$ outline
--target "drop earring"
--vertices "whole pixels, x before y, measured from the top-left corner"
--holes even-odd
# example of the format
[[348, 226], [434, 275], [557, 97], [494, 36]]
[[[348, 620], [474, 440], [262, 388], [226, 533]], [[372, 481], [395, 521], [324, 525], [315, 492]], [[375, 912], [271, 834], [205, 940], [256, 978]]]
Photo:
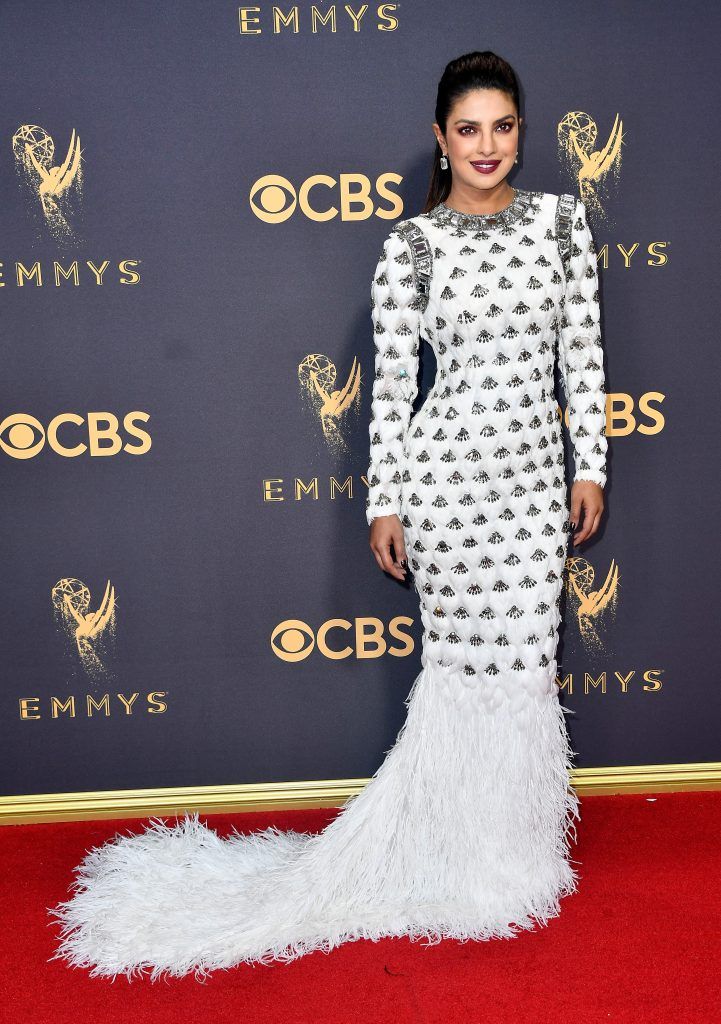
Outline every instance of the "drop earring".
[[518, 163], [518, 150], [515, 157], [514, 163]]
[[442, 154], [440, 159], [440, 163], [441, 169], [445, 170], [448, 169], [448, 160], [446, 155]]

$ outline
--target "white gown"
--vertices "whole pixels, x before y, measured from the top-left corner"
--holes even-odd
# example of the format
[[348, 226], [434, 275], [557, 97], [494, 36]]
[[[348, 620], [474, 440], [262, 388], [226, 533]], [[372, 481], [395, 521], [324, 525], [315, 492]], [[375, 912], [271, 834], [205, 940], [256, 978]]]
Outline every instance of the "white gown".
[[[575, 456], [575, 478], [605, 483], [605, 394], [595, 250], [582, 201], [576, 200], [567, 272], [558, 251], [555, 194], [517, 190], [512, 204], [495, 216], [461, 214], [443, 205], [395, 226], [385, 241], [372, 284], [375, 349], [367, 519], [396, 512], [401, 519], [423, 623], [422, 667], [406, 701], [408, 714], [394, 745], [367, 785], [319, 835], [272, 829], [222, 839], [192, 814], [171, 825], [154, 819], [141, 834], [120, 836], [88, 853], [78, 869], [72, 897], [50, 911], [61, 931], [55, 956], [98, 975], [202, 975], [245, 962], [287, 961], [352, 940], [404, 935], [416, 940], [508, 938], [560, 914], [559, 900], [579, 885], [568, 854], [580, 807], [568, 780], [572, 757], [558, 695], [556, 651], [562, 578], [570, 526], [558, 405], [553, 398], [553, 365], [558, 353]], [[421, 335], [433, 346], [438, 368], [435, 386], [411, 422]], [[421, 262], [413, 240], [419, 227], [430, 245], [432, 267]], [[430, 293], [420, 294], [421, 274], [430, 270]]]

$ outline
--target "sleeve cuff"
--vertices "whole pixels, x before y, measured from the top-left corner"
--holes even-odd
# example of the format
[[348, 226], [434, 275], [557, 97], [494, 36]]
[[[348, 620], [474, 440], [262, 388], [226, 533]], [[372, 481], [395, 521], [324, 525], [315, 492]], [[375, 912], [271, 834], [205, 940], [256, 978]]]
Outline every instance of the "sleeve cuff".
[[573, 482], [584, 480], [592, 481], [598, 483], [601, 487], [605, 487], [606, 481], [606, 473], [601, 470], [580, 470], [575, 473]]

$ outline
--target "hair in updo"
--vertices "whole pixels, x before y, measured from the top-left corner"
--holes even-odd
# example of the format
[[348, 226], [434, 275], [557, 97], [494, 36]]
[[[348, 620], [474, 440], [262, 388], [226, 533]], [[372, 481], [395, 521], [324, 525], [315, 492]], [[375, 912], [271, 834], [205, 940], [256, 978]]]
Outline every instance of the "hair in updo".
[[[435, 111], [435, 120], [445, 137], [448, 117], [455, 103], [468, 92], [477, 89], [496, 89], [507, 93], [512, 99], [519, 117], [520, 113], [519, 87], [516, 75], [511, 65], [492, 51], [475, 51], [456, 58], [448, 63], [439, 81]], [[427, 212], [446, 199], [451, 191], [452, 175], [450, 166], [445, 172], [440, 166], [441, 148], [436, 139], [431, 176], [423, 213]]]

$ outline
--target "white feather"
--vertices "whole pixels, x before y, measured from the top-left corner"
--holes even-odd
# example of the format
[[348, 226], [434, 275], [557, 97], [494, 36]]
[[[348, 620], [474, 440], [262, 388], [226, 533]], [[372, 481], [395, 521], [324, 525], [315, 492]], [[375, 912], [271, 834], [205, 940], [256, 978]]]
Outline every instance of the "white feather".
[[141, 834], [124, 834], [88, 852], [78, 870], [71, 898], [49, 911], [60, 926], [60, 943], [53, 957], [96, 975], [205, 976], [208, 972], [254, 962], [290, 961], [316, 949], [328, 952], [346, 941], [398, 936], [435, 943], [446, 937], [462, 940], [508, 938], [558, 915], [560, 898], [577, 889], [577, 874], [568, 861], [569, 841], [579, 814], [578, 799], [568, 783], [572, 755], [553, 677], [555, 662], [550, 667], [548, 693], [527, 692], [511, 702], [501, 685], [492, 700], [486, 687], [470, 687], [460, 673], [424, 664], [407, 699], [408, 716], [392, 748], [366, 788], [347, 802], [332, 823], [319, 835], [271, 828], [243, 836], [235, 831], [225, 840], [192, 814], [170, 825], [155, 817]]

